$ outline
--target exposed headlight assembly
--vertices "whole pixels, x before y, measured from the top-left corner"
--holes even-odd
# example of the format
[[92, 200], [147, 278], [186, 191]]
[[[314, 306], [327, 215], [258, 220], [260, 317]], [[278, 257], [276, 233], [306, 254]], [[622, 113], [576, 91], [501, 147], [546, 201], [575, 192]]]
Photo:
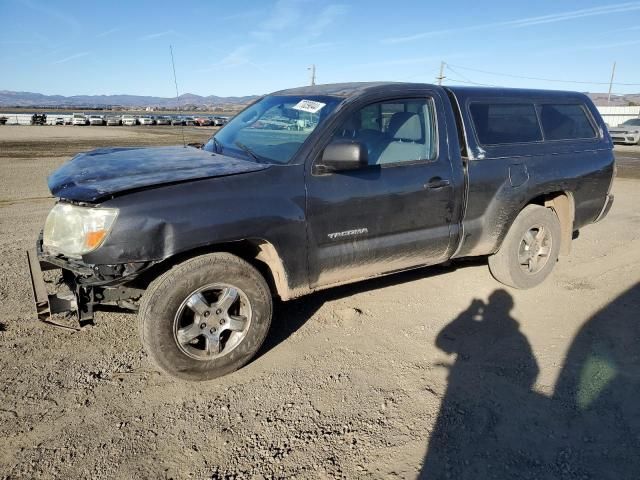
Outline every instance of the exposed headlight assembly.
[[112, 228], [118, 214], [118, 210], [111, 208], [98, 208], [82, 207], [64, 203], [58, 203], [53, 207], [46, 220], [43, 237], [43, 246], [52, 253], [59, 253], [72, 258], [77, 258], [96, 249], [102, 244]]

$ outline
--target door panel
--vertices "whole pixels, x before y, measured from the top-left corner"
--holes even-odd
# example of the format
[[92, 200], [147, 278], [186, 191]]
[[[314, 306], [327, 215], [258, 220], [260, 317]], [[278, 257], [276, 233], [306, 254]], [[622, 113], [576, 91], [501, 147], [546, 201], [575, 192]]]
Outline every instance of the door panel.
[[[444, 124], [440, 129], [435, 129], [436, 113], [435, 102], [422, 98], [419, 102], [428, 103], [423, 116], [414, 105], [416, 99], [386, 101], [379, 110], [379, 118], [371, 120], [373, 105], [369, 105], [359, 121], [353, 118], [360, 110], [345, 115], [345, 121], [336, 131], [334, 137], [346, 137], [367, 144], [371, 166], [365, 169], [309, 176], [307, 180], [307, 196], [310, 282], [312, 288], [373, 276], [379, 274], [442, 261], [450, 246], [453, 199], [451, 167], [445, 147], [439, 154], [435, 131], [445, 132]], [[421, 128], [416, 121], [416, 115], [420, 116]], [[397, 105], [404, 102], [402, 111]], [[389, 102], [396, 106], [390, 109]], [[415, 156], [424, 156], [416, 161]]]

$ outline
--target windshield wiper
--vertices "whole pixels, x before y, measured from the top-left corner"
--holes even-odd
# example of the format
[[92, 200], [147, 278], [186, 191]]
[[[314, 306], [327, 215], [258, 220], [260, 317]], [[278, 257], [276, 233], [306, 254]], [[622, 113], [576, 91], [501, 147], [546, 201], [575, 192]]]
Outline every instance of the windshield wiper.
[[261, 158], [249, 148], [249, 147], [238, 141], [233, 142], [237, 146], [251, 157], [258, 163], [265, 163], [263, 159]]

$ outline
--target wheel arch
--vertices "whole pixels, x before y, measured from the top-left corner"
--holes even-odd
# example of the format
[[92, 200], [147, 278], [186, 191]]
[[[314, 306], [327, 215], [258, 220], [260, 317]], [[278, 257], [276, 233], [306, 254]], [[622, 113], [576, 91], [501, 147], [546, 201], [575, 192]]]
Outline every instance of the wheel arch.
[[521, 210], [531, 204], [543, 206], [552, 210], [557, 215], [561, 225], [561, 240], [560, 255], [570, 255], [571, 247], [573, 237], [575, 213], [575, 201], [572, 193], [567, 191], [556, 191], [539, 195], [528, 202], [523, 206]]
[[175, 266], [191, 258], [209, 253], [222, 252], [233, 254], [246, 261], [256, 268], [266, 280], [273, 296], [277, 296], [283, 300], [288, 300], [294, 297], [293, 292], [289, 284], [289, 279], [282, 258], [274, 244], [265, 239], [257, 238], [248, 238], [235, 241], [213, 244], [181, 252], [166, 259], [151, 268], [145, 275], [145, 281], [148, 282]]

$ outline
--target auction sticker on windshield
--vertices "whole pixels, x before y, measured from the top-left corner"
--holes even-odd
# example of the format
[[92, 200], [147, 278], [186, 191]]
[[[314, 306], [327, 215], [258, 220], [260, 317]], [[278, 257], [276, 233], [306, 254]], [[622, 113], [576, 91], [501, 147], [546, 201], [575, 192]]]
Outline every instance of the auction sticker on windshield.
[[303, 111], [311, 113], [316, 113], [323, 108], [327, 104], [311, 100], [302, 99], [295, 106], [291, 107], [296, 110]]

